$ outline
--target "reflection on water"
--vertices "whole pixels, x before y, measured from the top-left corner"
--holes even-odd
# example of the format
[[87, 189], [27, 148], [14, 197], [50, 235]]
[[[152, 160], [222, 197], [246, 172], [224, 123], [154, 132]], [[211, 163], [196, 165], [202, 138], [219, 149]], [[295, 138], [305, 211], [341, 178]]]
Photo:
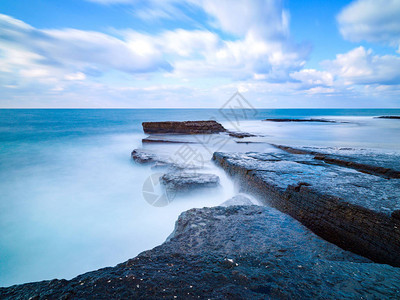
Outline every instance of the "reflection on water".
[[[155, 172], [148, 167], [135, 165], [129, 155], [132, 150], [141, 146], [142, 133], [141, 121], [172, 120], [193, 120], [217, 118], [229, 128], [230, 123], [220, 117], [218, 110], [0, 110], [0, 286], [54, 278], [70, 278], [84, 272], [102, 267], [115, 265], [159, 244], [172, 232], [175, 221], [180, 212], [191, 208], [218, 205], [235, 194], [234, 186], [222, 171], [209, 162], [212, 151], [202, 148], [207, 170], [220, 176], [223, 189], [210, 195], [197, 194], [175, 199], [170, 205], [160, 208], [152, 206], [144, 200], [142, 193], [143, 182]], [[400, 121], [373, 119], [372, 115], [400, 114], [400, 111], [351, 111], [259, 110], [255, 120], [240, 120], [240, 130], [262, 134], [263, 141], [288, 144], [373, 148], [399, 150]], [[291, 123], [260, 122], [265, 117], [306, 117], [310, 116], [349, 121], [345, 124]], [[268, 144], [244, 144], [226, 143], [224, 151], [272, 151]], [[162, 148], [168, 156], [175, 153], [180, 145], [169, 145]], [[150, 145], [159, 152], [161, 145]]]

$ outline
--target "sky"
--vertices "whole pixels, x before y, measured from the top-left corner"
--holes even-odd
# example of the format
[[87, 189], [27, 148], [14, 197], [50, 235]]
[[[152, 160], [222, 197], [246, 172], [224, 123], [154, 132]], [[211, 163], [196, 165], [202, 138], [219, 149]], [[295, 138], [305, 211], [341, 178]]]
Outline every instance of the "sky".
[[0, 108], [220, 108], [238, 90], [252, 106], [259, 108], [400, 108], [400, 0], [302, 1], [294, 0], [184, 0], [0, 0]]

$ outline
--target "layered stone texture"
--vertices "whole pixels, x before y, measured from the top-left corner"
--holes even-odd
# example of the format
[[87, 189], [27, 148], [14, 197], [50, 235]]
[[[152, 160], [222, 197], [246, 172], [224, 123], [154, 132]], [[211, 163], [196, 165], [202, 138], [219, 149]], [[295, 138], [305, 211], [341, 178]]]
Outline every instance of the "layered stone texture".
[[298, 220], [323, 238], [344, 248], [372, 259], [377, 262], [400, 266], [400, 221], [396, 216], [397, 211], [400, 207], [400, 179], [390, 179], [360, 172], [350, 168], [329, 164], [323, 161], [314, 159], [314, 155], [280, 153], [272, 154], [252, 153], [214, 153], [213, 160], [237, 180], [243, 191], [257, 196], [267, 203]]

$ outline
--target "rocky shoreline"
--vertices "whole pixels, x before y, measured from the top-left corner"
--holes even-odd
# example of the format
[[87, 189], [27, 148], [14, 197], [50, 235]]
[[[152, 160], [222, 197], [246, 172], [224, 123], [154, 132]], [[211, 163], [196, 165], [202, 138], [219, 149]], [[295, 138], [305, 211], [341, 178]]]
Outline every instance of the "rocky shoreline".
[[367, 259], [343, 250], [321, 239], [289, 216], [269, 207], [253, 206], [231, 206], [197, 209], [192, 209], [180, 215], [176, 223], [175, 230], [165, 243], [134, 258], [111, 268], [106, 268], [80, 275], [71, 280], [56, 280], [18, 285], [7, 288], [0, 288], [1, 299], [139, 299], [172, 299], [176, 298], [193, 299], [265, 299], [276, 298], [280, 299], [297, 298], [307, 299], [348, 298], [397, 298], [400, 294], [400, 270], [391, 266], [373, 263]]
[[[221, 206], [210, 208], [192, 209], [181, 214], [170, 237], [161, 245], [121, 264], [80, 275], [70, 280], [52, 280], [0, 288], [0, 299], [108, 299], [112, 298], [127, 299], [137, 298], [154, 299], [166, 298], [205, 299], [271, 299], [302, 298], [306, 299], [349, 298], [400, 298], [400, 197], [400, 171], [398, 167], [398, 157], [383, 154], [354, 152], [350, 149], [311, 148], [274, 145], [276, 151], [267, 152], [213, 152], [213, 161], [235, 180], [242, 193], [230, 199], [221, 199]], [[160, 179], [167, 191], [186, 193], [193, 189], [216, 189], [220, 183], [218, 176], [205, 173], [203, 169], [190, 168], [156, 152], [144, 148], [134, 150], [131, 155], [135, 162], [164, 172]], [[188, 121], [184, 122], [143, 122], [143, 131], [151, 135], [143, 141], [143, 145], [154, 142], [169, 144], [201, 144], [202, 139], [192, 137], [197, 135], [224, 136], [234, 140], [255, 136], [250, 133], [229, 131], [216, 121]], [[263, 202], [263, 206], [258, 206], [251, 196]]]

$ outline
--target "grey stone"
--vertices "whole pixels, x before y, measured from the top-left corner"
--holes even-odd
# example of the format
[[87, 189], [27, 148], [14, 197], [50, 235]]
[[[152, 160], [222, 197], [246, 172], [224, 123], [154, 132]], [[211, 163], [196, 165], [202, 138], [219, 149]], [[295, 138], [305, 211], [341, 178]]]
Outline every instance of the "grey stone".
[[243, 192], [258, 196], [268, 204], [273, 206], [297, 219], [318, 234], [329, 241], [354, 252], [370, 258], [378, 262], [386, 263], [400, 267], [400, 220], [390, 216], [392, 212], [399, 209], [400, 201], [400, 179], [390, 179], [363, 173], [347, 167], [330, 164], [314, 159], [314, 155], [306, 154], [272, 153], [217, 153], [213, 156], [214, 161], [224, 169], [236, 180]]
[[222, 203], [220, 206], [225, 206], [223, 207], [238, 205], [257, 205], [259, 204], [255, 203], [248, 197], [243, 194], [238, 194]]
[[164, 175], [160, 178], [160, 183], [165, 186], [166, 189], [170, 191], [181, 192], [191, 191], [192, 190], [202, 188], [214, 188], [219, 186], [219, 181], [220, 181], [218, 176], [213, 174], [198, 173], [182, 172], [176, 172], [172, 173], [168, 173]]
[[140, 164], [144, 164], [153, 163], [156, 161], [156, 156], [153, 154], [148, 153], [146, 152], [142, 149], [136, 149], [132, 151], [131, 156], [134, 161]]

